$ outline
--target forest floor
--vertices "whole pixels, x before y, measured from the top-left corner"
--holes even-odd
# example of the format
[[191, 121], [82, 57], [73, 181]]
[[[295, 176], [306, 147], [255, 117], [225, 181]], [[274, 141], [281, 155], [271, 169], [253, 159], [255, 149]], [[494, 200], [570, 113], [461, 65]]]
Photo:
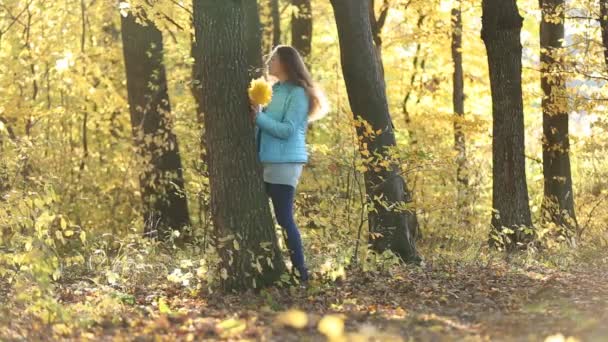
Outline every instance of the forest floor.
[[[139, 341], [216, 340], [323, 341], [325, 337], [320, 330], [344, 341], [366, 341], [370, 335], [381, 341], [414, 340], [418, 341], [481, 340], [518, 341], [608, 341], [608, 257], [593, 264], [580, 264], [568, 271], [539, 266], [516, 266], [503, 260], [481, 263], [434, 262], [421, 267], [395, 267], [375, 272], [350, 271], [345, 279], [334, 281], [314, 281], [308, 288], [272, 289], [256, 294], [227, 295], [215, 294], [194, 294], [169, 284], [139, 284], [129, 289], [119, 289], [84, 281], [62, 286], [58, 294], [61, 305], [76, 313], [88, 306], [98, 307], [106, 315], [85, 324], [46, 324], [39, 320], [28, 319], [14, 307], [0, 317], [0, 340], [51, 340], [60, 338], [78, 340], [135, 340]], [[325, 319], [324, 328], [319, 329], [319, 321], [327, 314], [336, 319]], [[284, 314], [289, 309], [300, 309], [299, 314]], [[103, 310], [103, 306], [113, 306], [111, 310]], [[109, 295], [116, 300], [106, 302]], [[344, 334], [339, 333], [344, 322]]]

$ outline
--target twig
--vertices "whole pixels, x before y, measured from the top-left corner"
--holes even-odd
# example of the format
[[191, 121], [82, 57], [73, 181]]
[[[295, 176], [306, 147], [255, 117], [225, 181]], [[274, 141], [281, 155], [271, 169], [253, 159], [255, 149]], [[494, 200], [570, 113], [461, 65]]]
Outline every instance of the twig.
[[528, 155], [525, 155], [525, 158], [533, 161], [542, 165], [543, 163], [544, 162], [540, 159], [539, 158]]
[[581, 227], [581, 228], [578, 235], [579, 235], [579, 240], [585, 230], [587, 229], [593, 215], [593, 214], [595, 211], [603, 202], [607, 197], [608, 199], [608, 195], [604, 196], [605, 197], [600, 198], [596, 204], [589, 213], [585, 225]]
[[192, 16], [193, 14], [191, 10], [185, 7], [177, 1], [175, 0], [171, 0], [172, 3], [184, 10], [189, 14]]
[[6, 5], [2, 5], [12, 18], [13, 20], [7, 27], [5, 30], [0, 31], [0, 35], [2, 35], [10, 30], [11, 27], [18, 21], [22, 14], [26, 12], [29, 8], [29, 7], [33, 2], [35, 0], [30, 0], [30, 1], [20, 13], [15, 16], [12, 15]]

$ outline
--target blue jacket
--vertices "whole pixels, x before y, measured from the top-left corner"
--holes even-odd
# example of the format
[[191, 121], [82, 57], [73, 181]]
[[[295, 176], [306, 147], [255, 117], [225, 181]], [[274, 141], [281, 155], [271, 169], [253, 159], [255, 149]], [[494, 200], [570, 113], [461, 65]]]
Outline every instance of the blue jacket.
[[273, 85], [273, 95], [271, 103], [256, 116], [256, 133], [260, 162], [265, 163], [306, 163], [308, 159], [308, 153], [306, 143], [306, 137], [308, 125], [309, 101], [308, 95], [304, 88], [286, 82]]

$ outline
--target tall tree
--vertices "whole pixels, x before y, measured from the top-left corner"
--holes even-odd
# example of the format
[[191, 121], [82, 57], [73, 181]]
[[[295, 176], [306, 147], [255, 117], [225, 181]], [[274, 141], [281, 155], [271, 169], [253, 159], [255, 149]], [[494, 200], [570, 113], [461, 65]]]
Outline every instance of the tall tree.
[[457, 153], [456, 162], [457, 168], [456, 177], [458, 188], [458, 205], [460, 213], [463, 214], [464, 207], [466, 206], [466, 191], [468, 187], [467, 160], [466, 151], [465, 134], [462, 127], [462, 122], [464, 118], [464, 101], [465, 97], [464, 90], [464, 77], [462, 57], [462, 34], [463, 28], [462, 17], [461, 0], [456, 0], [451, 12], [452, 18], [452, 39], [451, 50], [454, 70], [453, 73], [453, 92], [454, 128], [454, 147]]
[[298, 50], [304, 59], [309, 69], [310, 69], [310, 58], [312, 46], [313, 22], [311, 0], [291, 0], [291, 5], [297, 9], [292, 13], [291, 26], [291, 45]]
[[[424, 73], [426, 66], [426, 55], [423, 50], [421, 41], [418, 41], [416, 45], [416, 50], [415, 55], [412, 61], [412, 73], [410, 79], [410, 84], [402, 102], [402, 110], [405, 120], [405, 128], [408, 132], [409, 142], [410, 146], [416, 146], [418, 142], [417, 136], [412, 127], [412, 116], [409, 110], [408, 105], [412, 96], [416, 90], [416, 81], [418, 78], [419, 84], [416, 105], [419, 104], [422, 97], [423, 80], [419, 75]], [[420, 13], [417, 22], [417, 29], [421, 30], [427, 14]]]
[[511, 250], [530, 240], [531, 235], [526, 233], [525, 227], [531, 227], [531, 218], [525, 168], [525, 151], [524, 120], [521, 75], [521, 65], [522, 50], [520, 35], [523, 19], [519, 14], [515, 0], [482, 0], [482, 30], [481, 35], [487, 51], [492, 97], [493, 127], [493, 210], [491, 224], [493, 228], [490, 239], [491, 244], [501, 243]]
[[544, 186], [543, 214], [545, 219], [563, 228], [566, 236], [570, 236], [576, 227], [570, 156], [569, 127], [566, 94], [566, 86], [562, 71], [563, 64], [560, 56], [563, 52], [564, 29], [565, 11], [564, 13], [565, 0], [540, 0], [542, 15], [540, 27], [541, 67], [541, 85], [543, 93], [542, 105], [543, 115], [543, 164]]
[[[362, 149], [362, 154], [368, 159], [368, 153], [378, 159], [391, 160], [389, 149], [397, 146], [387, 102], [385, 84], [373, 41], [369, 12], [370, 1], [331, 0], [337, 25], [340, 45], [342, 68], [350, 105], [356, 119], [362, 119], [371, 125], [372, 131], [381, 133], [371, 140], [363, 127], [359, 126], [356, 132], [368, 149]], [[415, 241], [418, 224], [415, 212], [403, 208], [403, 204], [412, 199], [404, 180], [400, 174], [398, 163], [394, 158], [388, 167], [368, 168], [364, 175], [368, 201], [373, 210], [369, 211], [370, 242], [373, 249], [379, 252], [389, 249], [407, 262], [419, 262], [420, 258], [416, 250]]]
[[197, 61], [202, 77], [201, 89], [211, 193], [211, 209], [215, 230], [215, 239], [221, 259], [223, 286], [228, 290], [255, 288], [271, 285], [279, 279], [285, 268], [278, 246], [272, 218], [264, 190], [260, 165], [256, 153], [253, 130], [248, 116], [249, 102], [247, 95], [249, 63], [252, 55], [247, 39], [251, 37], [247, 31], [252, 28], [246, 23], [256, 23], [249, 16], [258, 14], [248, 2], [253, 0], [239, 1], [194, 0], [194, 21], [197, 46], [202, 50]]
[[[249, 28], [245, 31], [250, 35], [247, 39], [249, 75], [251, 79], [261, 77], [263, 73], [263, 58], [261, 49], [262, 39], [262, 30], [259, 15], [249, 15], [245, 24]], [[197, 120], [201, 127], [200, 143], [201, 145], [201, 152], [200, 161], [197, 171], [202, 177], [209, 178], [207, 155], [206, 150], [205, 127], [204, 123], [202, 83], [201, 63], [195, 62], [192, 67], [192, 84], [191, 89], [197, 108]], [[193, 34], [191, 46], [191, 55], [194, 61], [200, 61], [202, 50], [197, 45], [196, 39]], [[200, 196], [199, 201], [199, 214], [206, 214], [209, 209], [209, 202], [206, 196]], [[258, 12], [258, 6], [257, 1], [246, 1], [247, 6], [252, 6], [246, 10], [249, 11]], [[206, 247], [207, 238], [207, 230], [205, 230], [203, 241], [203, 251]], [[208, 193], [208, 189], [200, 191], [201, 195]]]
[[140, 176], [141, 195], [143, 202], [143, 212], [145, 225], [144, 232], [146, 236], [157, 237], [164, 240], [169, 238], [172, 230], [180, 230], [190, 224], [187, 200], [185, 195], [182, 166], [177, 139], [172, 131], [170, 114], [171, 113], [165, 68], [163, 62], [163, 34], [143, 15], [143, 25], [139, 23], [133, 13], [121, 17], [122, 39], [127, 82], [128, 97], [133, 137], [137, 152], [144, 163]]
[[279, 0], [270, 0], [271, 2], [271, 8], [273, 28], [273, 47], [275, 47], [281, 44], [281, 22], [279, 4]]
[[602, 41], [604, 49], [605, 66], [608, 71], [608, 0], [600, 0], [600, 21]]

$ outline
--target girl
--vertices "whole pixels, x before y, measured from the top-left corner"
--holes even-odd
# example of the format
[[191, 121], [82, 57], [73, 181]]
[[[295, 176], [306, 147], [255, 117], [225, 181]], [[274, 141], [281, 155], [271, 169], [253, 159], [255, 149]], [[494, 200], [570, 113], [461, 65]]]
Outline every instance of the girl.
[[289, 46], [277, 46], [267, 64], [269, 74], [278, 80], [273, 86], [273, 95], [271, 103], [263, 110], [258, 106], [252, 108], [252, 113], [255, 124], [259, 156], [264, 168], [263, 174], [267, 192], [272, 202], [277, 221], [286, 233], [288, 246], [292, 263], [302, 282], [308, 282], [308, 273], [303, 252], [301, 237], [293, 216], [295, 191], [304, 165], [308, 160], [306, 137], [308, 123], [323, 116], [325, 112], [323, 95], [312, 81], [310, 74], [297, 50]]

